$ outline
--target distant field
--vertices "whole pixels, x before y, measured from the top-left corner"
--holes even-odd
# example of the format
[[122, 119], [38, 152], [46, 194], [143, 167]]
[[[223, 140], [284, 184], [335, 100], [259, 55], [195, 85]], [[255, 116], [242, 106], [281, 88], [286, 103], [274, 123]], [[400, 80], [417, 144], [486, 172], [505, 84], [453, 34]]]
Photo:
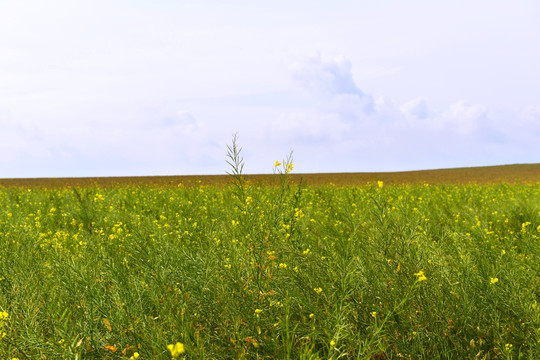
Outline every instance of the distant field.
[[[475, 183], [479, 184], [500, 183], [533, 183], [540, 182], [540, 164], [523, 164], [461, 168], [397, 172], [331, 173], [291, 174], [292, 182], [298, 182], [301, 178], [309, 185], [323, 185], [331, 183], [340, 186], [360, 185], [377, 181], [383, 181], [388, 184], [417, 184], [421, 183], [438, 184], [464, 184]], [[200, 185], [214, 185], [227, 184], [230, 180], [229, 175], [193, 175], [191, 176], [152, 176], [130, 177], [95, 177], [73, 178], [35, 178], [13, 179], [0, 179], [0, 186], [45, 187], [52, 188], [68, 186], [93, 186], [151, 185], [164, 186], [176, 186], [181, 183], [185, 186]], [[271, 184], [276, 180], [274, 175], [248, 175], [246, 179], [255, 184]]]

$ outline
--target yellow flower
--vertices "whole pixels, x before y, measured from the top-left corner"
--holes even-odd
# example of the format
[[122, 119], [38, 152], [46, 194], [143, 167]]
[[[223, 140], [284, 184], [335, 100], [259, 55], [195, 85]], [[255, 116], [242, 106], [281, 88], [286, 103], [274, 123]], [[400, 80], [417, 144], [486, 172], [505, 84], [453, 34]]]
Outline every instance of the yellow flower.
[[134, 352], [132, 356], [131, 355], [130, 360], [133, 360], [139, 358], [139, 356], [140, 356], [138, 352]]
[[280, 263], [279, 266], [279, 268], [283, 268], [281, 269], [287, 268], [287, 264], [285, 263]]
[[292, 163], [288, 163], [286, 167], [286, 173], [290, 173], [294, 168], [293, 164]]
[[257, 318], [259, 318], [260, 314], [264, 311], [261, 309], [255, 309], [255, 313]]
[[5, 319], [10, 315], [6, 312], [0, 312], [0, 320], [3, 320]]
[[169, 344], [167, 347], [173, 357], [175, 357], [185, 352], [185, 349], [183, 344], [179, 342], [178, 341], [175, 345]]
[[333, 340], [330, 341], [330, 346], [332, 346], [332, 347], [336, 345], [336, 342]]
[[427, 278], [422, 270], [418, 271], [420, 272], [414, 274], [416, 277], [417, 275], [417, 281], [419, 282], [427, 280]]
[[321, 287], [318, 287], [313, 289], [317, 294], [319, 294], [323, 291]]
[[281, 162], [280, 162], [276, 160], [275, 165], [274, 163], [274, 167], [278, 167], [282, 165]]
[[382, 188], [384, 186], [384, 182], [382, 181], [378, 181], [377, 184], [378, 184], [378, 188]]
[[312, 312], [309, 316], [310, 319], [313, 319], [315, 316]]
[[491, 278], [490, 280], [490, 284], [494, 284], [498, 282], [499, 280], [499, 279], [495, 277], [496, 278]]

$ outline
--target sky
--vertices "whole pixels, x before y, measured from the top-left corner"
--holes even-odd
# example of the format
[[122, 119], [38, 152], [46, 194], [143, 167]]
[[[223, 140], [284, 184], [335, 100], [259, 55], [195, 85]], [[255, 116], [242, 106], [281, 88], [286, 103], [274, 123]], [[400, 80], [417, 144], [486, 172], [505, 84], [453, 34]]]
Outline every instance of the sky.
[[247, 173], [272, 173], [274, 162], [293, 152], [295, 172], [376, 172], [540, 162], [540, 2], [533, 0], [465, 0], [441, 1], [419, 0], [248, 1], [126, 0], [0, 0], [0, 178], [220, 174], [229, 170], [226, 161], [227, 146], [237, 133]]

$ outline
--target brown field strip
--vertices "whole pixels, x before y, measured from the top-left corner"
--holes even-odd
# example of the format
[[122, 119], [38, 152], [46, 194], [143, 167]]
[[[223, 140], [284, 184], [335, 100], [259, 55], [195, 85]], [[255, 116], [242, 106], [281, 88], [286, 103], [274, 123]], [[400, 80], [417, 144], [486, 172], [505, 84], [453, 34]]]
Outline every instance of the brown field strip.
[[[325, 173], [291, 174], [292, 181], [297, 182], [301, 180], [308, 185], [327, 185], [331, 183], [340, 186], [362, 185], [382, 180], [386, 184], [467, 184], [471, 183], [484, 184], [507, 183], [540, 183], [540, 163], [538, 164], [522, 164], [463, 168], [394, 172], [352, 173]], [[188, 176], [151, 176], [129, 177], [90, 177], [68, 178], [26, 178], [0, 179], [0, 187], [43, 187], [47, 188], [101, 186], [105, 187], [130, 185], [135, 186], [170, 186], [219, 185], [229, 184], [231, 177], [227, 175], [190, 175]], [[245, 176], [251, 184], [278, 184], [277, 176], [270, 174], [258, 174]]]

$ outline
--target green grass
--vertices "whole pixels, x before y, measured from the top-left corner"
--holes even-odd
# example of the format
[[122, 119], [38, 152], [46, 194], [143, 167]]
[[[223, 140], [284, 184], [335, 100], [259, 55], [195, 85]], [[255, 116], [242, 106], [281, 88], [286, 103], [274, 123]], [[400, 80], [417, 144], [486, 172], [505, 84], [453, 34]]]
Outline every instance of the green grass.
[[[171, 359], [168, 344], [184, 343], [186, 352], [178, 357], [197, 359], [314, 359], [318, 358], [403, 359], [527, 359], [540, 358], [540, 185], [379, 186], [373, 185], [350, 187], [293, 185], [283, 173], [277, 186], [212, 186], [165, 188], [139, 186], [44, 189], [0, 188], [0, 311], [9, 314], [0, 323], [0, 359], [121, 359], [139, 353], [141, 358]], [[422, 270], [427, 280], [418, 282]]]

